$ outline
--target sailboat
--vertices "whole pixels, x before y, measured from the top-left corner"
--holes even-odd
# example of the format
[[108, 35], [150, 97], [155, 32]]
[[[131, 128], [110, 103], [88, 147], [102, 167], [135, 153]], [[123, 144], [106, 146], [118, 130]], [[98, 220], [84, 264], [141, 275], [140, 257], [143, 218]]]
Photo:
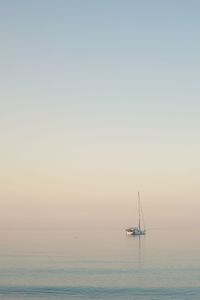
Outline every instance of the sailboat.
[[[126, 229], [127, 236], [128, 235], [145, 235], [146, 233], [146, 229], [145, 229], [143, 213], [140, 201], [140, 194], [138, 191], [138, 214], [139, 220], [138, 227], [131, 227]], [[141, 226], [142, 224], [141, 224], [143, 221], [143, 227]], [[141, 219], [142, 217], [142, 221], [141, 223]]]

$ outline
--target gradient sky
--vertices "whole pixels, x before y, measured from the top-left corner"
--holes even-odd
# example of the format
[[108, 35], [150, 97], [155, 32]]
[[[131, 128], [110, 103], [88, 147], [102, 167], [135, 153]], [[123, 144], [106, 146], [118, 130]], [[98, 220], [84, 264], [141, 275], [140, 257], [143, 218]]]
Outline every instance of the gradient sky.
[[146, 220], [148, 227], [183, 226], [199, 226], [200, 194], [199, 180], [200, 164], [200, 92], [199, 88], [200, 46], [200, 1], [163, 1], [73, 0], [43, 1], [7, 0], [0, 2], [0, 64], [1, 68], [0, 111], [0, 189], [1, 209], [0, 226], [4, 228], [23, 227], [29, 228], [36, 227], [104, 226], [123, 227], [136, 222], [137, 192], [140, 189]]

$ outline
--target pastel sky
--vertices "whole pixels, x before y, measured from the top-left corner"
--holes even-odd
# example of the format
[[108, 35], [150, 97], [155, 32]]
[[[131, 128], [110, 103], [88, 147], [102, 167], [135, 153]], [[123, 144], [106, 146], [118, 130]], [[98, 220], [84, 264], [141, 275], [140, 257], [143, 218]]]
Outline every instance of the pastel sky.
[[200, 91], [199, 86], [200, 54], [200, 2], [179, 0], [162, 1], [74, 0], [35, 0], [1, 1], [0, 16], [0, 64], [1, 68], [0, 111], [0, 193], [1, 209], [0, 226], [4, 228], [35, 227], [111, 226], [122, 228], [137, 221], [137, 193], [140, 189], [147, 224], [152, 229], [177, 224], [177, 226], [199, 226], [200, 194], [199, 180], [200, 176]]

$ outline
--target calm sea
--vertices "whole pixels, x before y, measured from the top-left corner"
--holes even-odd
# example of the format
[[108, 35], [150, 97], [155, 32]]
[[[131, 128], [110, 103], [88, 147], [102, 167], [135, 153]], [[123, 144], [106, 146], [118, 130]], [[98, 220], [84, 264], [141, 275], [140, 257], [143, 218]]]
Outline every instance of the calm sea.
[[149, 230], [145, 237], [126, 236], [124, 230], [85, 230], [80, 228], [75, 230], [0, 230], [0, 299], [28, 299], [119, 299], [156, 300], [160, 299], [185, 300], [200, 299], [200, 232], [196, 230]]

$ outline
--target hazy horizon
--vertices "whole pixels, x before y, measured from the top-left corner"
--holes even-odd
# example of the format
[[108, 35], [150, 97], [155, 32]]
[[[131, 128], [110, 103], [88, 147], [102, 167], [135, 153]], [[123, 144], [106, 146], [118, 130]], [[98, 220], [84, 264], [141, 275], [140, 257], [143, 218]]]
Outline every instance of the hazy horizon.
[[200, 21], [199, 17], [200, 3], [196, 1], [141, 1], [61, 1], [9, 1], [1, 2], [0, 25], [1, 47], [0, 52], [1, 68], [0, 133], [1, 142], [0, 153], [1, 211], [0, 228], [38, 228], [105, 227], [121, 228], [137, 223], [137, 192], [140, 191], [147, 228], [185, 227], [200, 228], [199, 214], [200, 206], [199, 172], [200, 158], [200, 139], [199, 135], [200, 121], [199, 82], [200, 46], [199, 35]]

